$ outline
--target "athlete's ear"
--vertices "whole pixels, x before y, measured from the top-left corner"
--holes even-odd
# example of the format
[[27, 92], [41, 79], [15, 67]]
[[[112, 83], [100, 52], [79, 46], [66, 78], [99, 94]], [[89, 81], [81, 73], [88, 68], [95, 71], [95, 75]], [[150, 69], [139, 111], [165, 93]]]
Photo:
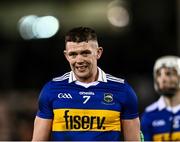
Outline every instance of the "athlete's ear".
[[97, 59], [101, 59], [100, 58], [103, 52], [103, 48], [102, 47], [98, 47], [97, 52]]
[[67, 60], [68, 60], [67, 52], [68, 51], [64, 50], [64, 54]]

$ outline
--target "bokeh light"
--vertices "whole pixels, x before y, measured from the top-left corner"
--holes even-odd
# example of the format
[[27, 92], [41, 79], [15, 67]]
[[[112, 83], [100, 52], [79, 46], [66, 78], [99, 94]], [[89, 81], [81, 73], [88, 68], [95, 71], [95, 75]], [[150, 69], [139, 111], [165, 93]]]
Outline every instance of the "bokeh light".
[[126, 2], [119, 0], [115, 0], [111, 2], [110, 2], [108, 6], [107, 15], [107, 17], [109, 21], [113, 26], [118, 27], [124, 27], [128, 25], [130, 20], [129, 12], [128, 11], [124, 4]]
[[19, 31], [22, 38], [26, 40], [32, 39], [36, 39], [49, 38], [55, 35], [59, 29], [59, 22], [56, 17], [50, 16], [45, 16], [39, 17], [35, 15], [30, 15], [28, 16], [22, 17], [19, 21], [18, 25], [19, 27]]

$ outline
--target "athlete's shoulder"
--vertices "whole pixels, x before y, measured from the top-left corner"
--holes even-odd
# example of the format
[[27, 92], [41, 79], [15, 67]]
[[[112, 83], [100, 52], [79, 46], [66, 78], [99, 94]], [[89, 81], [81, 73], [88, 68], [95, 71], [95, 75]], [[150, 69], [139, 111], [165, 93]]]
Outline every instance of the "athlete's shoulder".
[[154, 112], [154, 111], [158, 110], [158, 102], [157, 101], [153, 103], [146, 107], [145, 110], [146, 113]]
[[70, 72], [68, 72], [58, 77], [53, 78], [52, 81], [53, 82], [62, 82], [69, 79], [70, 75]]
[[43, 88], [46, 89], [51, 89], [51, 88], [56, 86], [61, 87], [59, 86], [64, 85], [68, 83], [69, 75], [71, 73], [68, 72], [58, 77], [53, 78], [45, 84]]
[[113, 89], [117, 90], [121, 92], [122, 92], [127, 95], [128, 93], [130, 96], [134, 95], [132, 96], [136, 96], [136, 94], [133, 89], [132, 87], [125, 79], [119, 78], [109, 74], [106, 74], [106, 77], [108, 86], [110, 86], [112, 90]]
[[115, 87], [119, 88], [120, 89], [130, 90], [131, 92], [132, 88], [131, 85], [124, 79], [123, 78], [119, 78], [109, 74], [106, 74], [107, 82], [108, 83]]
[[110, 74], [107, 74], [106, 72], [106, 77], [107, 81], [113, 82], [116, 83], [124, 84], [125, 82], [125, 80], [121, 78], [116, 77]]

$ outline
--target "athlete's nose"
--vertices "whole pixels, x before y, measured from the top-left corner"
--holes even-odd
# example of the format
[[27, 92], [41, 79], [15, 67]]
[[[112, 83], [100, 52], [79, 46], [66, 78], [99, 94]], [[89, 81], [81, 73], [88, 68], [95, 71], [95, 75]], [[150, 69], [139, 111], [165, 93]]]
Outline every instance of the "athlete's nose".
[[76, 60], [77, 63], [80, 64], [84, 62], [84, 57], [83, 59], [82, 55], [77, 55]]

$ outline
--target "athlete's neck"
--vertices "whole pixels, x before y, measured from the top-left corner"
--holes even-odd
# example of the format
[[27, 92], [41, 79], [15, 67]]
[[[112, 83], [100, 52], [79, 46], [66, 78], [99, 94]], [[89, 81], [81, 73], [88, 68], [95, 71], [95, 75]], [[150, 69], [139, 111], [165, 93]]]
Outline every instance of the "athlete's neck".
[[174, 107], [180, 104], [180, 90], [178, 90], [173, 96], [169, 98], [170, 97], [166, 97], [164, 96], [165, 101], [167, 106]]
[[85, 83], [89, 83], [94, 82], [98, 80], [99, 72], [97, 68], [95, 72], [93, 72], [92, 76], [91, 76], [87, 78], [77, 78], [78, 81]]

